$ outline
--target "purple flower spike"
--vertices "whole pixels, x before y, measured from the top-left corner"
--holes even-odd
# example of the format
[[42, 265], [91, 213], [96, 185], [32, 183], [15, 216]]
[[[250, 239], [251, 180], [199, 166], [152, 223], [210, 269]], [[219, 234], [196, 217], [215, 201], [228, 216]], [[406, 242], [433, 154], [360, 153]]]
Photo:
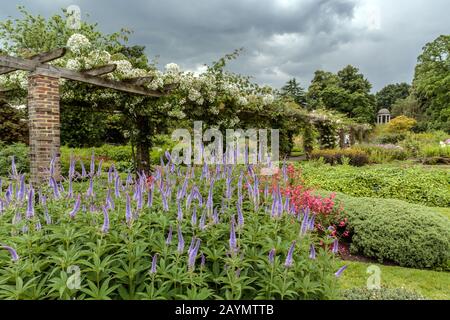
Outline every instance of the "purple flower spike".
[[12, 176], [14, 179], [17, 178], [18, 174], [17, 168], [15, 162], [15, 157], [13, 156], [12, 155], [11, 171]]
[[310, 247], [310, 253], [309, 258], [314, 260], [315, 258], [316, 260], [316, 253], [315, 248], [313, 244], [311, 244]]
[[205, 229], [206, 217], [206, 213], [204, 212], [201, 217], [200, 219], [199, 226], [200, 230], [204, 230]]
[[338, 239], [335, 239], [333, 243], [332, 252], [332, 253], [336, 253], [335, 254], [339, 252], [339, 244]]
[[244, 225], [244, 217], [242, 211], [241, 205], [238, 202], [237, 206], [238, 220], [238, 226], [240, 227]]
[[237, 246], [235, 228], [235, 223], [234, 218], [233, 216], [231, 223], [230, 233], [230, 237], [229, 241], [230, 249], [231, 253], [233, 254], [237, 252]]
[[151, 274], [155, 274], [157, 270], [157, 260], [158, 254], [154, 254], [156, 255], [153, 255], [152, 262], [152, 266], [150, 272]]
[[81, 168], [82, 174], [81, 172], [82, 178], [85, 178], [87, 175], [87, 173], [83, 162], [81, 161], [83, 160], [80, 160]]
[[338, 279], [347, 268], [349, 266], [345, 265], [339, 269], [335, 274], [335, 275]]
[[34, 212], [35, 214], [34, 207], [34, 189], [31, 187], [30, 186], [28, 197], [28, 201], [26, 215], [27, 219], [30, 219], [34, 217]]
[[77, 212], [79, 211], [81, 202], [81, 197], [79, 193], [78, 195], [73, 209], [69, 214], [70, 218], [74, 218]]
[[274, 248], [270, 250], [268, 257], [269, 263], [272, 264], [274, 263], [275, 256], [276, 250], [275, 248]]
[[179, 254], [183, 253], [184, 249], [184, 241], [183, 236], [182, 234], [180, 225], [178, 225], [177, 233], [178, 235], [178, 247], [177, 249]]
[[104, 222], [101, 230], [103, 234], [104, 233], [108, 233], [110, 226], [110, 224], [108, 212], [105, 206], [103, 206]]
[[192, 226], [195, 226], [197, 223], [197, 216], [196, 211], [197, 213], [197, 208], [198, 207], [194, 206], [193, 211], [191, 217], [191, 222]]
[[293, 264], [293, 255], [296, 243], [296, 241], [294, 240], [291, 245], [288, 252], [285, 263], [285, 267], [288, 268], [292, 266]]
[[131, 200], [129, 194], [126, 194], [126, 223], [129, 224], [131, 223], [132, 217], [131, 204]]
[[193, 270], [195, 266], [195, 262], [199, 248], [201, 240], [200, 239], [196, 239], [195, 245], [193, 247], [191, 251], [190, 249], [188, 260], [188, 268], [189, 270]]
[[12, 261], [15, 262], [19, 260], [19, 257], [16, 251], [16, 250], [9, 246], [4, 245], [0, 246], [0, 248], [1, 248], [8, 251], [10, 253]]
[[172, 241], [173, 233], [172, 226], [170, 226], [169, 229], [168, 235], [166, 241], [166, 245], [170, 245]]
[[90, 177], [93, 177], [95, 173], [95, 158], [94, 151], [93, 151], [91, 156], [90, 169], [90, 174], [89, 172]]
[[201, 256], [201, 260], [200, 267], [202, 270], [205, 266], [206, 260], [204, 255], [202, 252]]

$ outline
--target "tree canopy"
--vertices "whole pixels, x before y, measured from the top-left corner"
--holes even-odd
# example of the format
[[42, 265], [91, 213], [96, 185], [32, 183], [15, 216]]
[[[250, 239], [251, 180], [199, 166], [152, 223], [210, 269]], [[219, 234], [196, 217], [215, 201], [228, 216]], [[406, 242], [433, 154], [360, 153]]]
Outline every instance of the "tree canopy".
[[313, 109], [322, 108], [326, 108], [338, 111], [361, 122], [373, 122], [375, 115], [375, 100], [374, 95], [370, 94], [371, 86], [370, 82], [362, 75], [356, 67], [349, 65], [335, 74], [324, 71], [316, 71], [314, 77], [308, 90], [308, 97], [310, 105]]
[[450, 35], [442, 35], [433, 41], [425, 45], [422, 53], [418, 58], [418, 63], [415, 69], [415, 73], [413, 83], [414, 94], [418, 99], [422, 109], [428, 118], [429, 127], [436, 129], [443, 129], [450, 133], [450, 39]]

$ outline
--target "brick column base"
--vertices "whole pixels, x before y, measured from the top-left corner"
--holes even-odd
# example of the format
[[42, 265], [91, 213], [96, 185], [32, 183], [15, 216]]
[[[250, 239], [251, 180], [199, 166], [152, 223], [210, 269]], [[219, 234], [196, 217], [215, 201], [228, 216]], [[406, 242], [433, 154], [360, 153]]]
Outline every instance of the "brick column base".
[[29, 120], [31, 180], [34, 184], [39, 184], [49, 179], [49, 167], [52, 157], [56, 156], [54, 175], [55, 180], [60, 180], [60, 135], [59, 78], [38, 74], [31, 74], [28, 79], [28, 102]]

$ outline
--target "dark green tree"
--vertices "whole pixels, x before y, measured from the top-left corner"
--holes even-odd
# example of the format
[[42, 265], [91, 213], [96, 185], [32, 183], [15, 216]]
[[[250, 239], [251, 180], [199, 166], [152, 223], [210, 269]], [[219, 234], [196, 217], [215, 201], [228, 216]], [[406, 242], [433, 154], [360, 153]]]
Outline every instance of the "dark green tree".
[[435, 129], [443, 129], [450, 133], [450, 39], [450, 35], [441, 35], [432, 42], [425, 45], [423, 52], [418, 58], [418, 63], [415, 69], [415, 74], [413, 82], [413, 92], [417, 98], [428, 120], [429, 127]]
[[281, 88], [281, 92], [280, 96], [284, 98], [289, 99], [293, 101], [299, 105], [305, 107], [306, 105], [306, 93], [304, 89], [300, 85], [295, 78], [293, 78], [286, 83], [286, 85]]
[[4, 101], [0, 100], [0, 142], [4, 142], [8, 144], [18, 142], [28, 143], [28, 127], [26, 119], [26, 112], [17, 109], [11, 106]]
[[370, 93], [371, 85], [369, 81], [361, 74], [357, 68], [349, 65], [336, 74], [330, 72], [320, 71], [316, 71], [314, 77], [308, 90], [308, 98], [313, 109], [324, 108], [335, 110], [344, 114], [361, 122], [373, 122], [375, 115], [375, 97]]
[[377, 108], [378, 110], [384, 108], [391, 110], [392, 105], [398, 100], [407, 98], [409, 95], [411, 86], [406, 83], [398, 83], [394, 84], [390, 84], [386, 86], [376, 93]]

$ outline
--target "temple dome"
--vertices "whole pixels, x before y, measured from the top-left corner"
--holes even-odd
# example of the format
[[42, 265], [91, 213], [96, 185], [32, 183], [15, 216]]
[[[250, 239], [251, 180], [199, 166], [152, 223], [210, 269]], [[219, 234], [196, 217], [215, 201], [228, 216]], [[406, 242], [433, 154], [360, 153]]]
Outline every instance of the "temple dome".
[[388, 109], [384, 108], [382, 109], [381, 109], [378, 111], [378, 115], [389, 115], [390, 113], [390, 111]]

